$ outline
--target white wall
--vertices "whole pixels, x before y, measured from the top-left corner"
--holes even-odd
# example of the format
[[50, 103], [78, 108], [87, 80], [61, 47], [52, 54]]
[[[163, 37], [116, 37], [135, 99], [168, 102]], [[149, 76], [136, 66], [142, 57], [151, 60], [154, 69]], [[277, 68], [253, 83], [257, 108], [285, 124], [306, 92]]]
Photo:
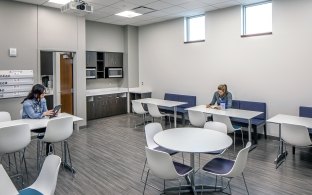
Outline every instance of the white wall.
[[[0, 1], [0, 23], [1, 27], [0, 34], [0, 69], [31, 69], [35, 71], [35, 82], [39, 82], [38, 76], [40, 68], [40, 60], [39, 55], [41, 50], [74, 51], [78, 54], [77, 63], [74, 68], [74, 73], [77, 78], [81, 78], [85, 77], [85, 18], [63, 14], [57, 9], [42, 7], [34, 5], [8, 1]], [[77, 79], [75, 84], [77, 89], [76, 94], [77, 94], [76, 103], [76, 114], [82, 118], [86, 118], [86, 98], [85, 93], [86, 85], [85, 80]], [[13, 119], [19, 118], [19, 112], [21, 105], [22, 98], [14, 98], [10, 99], [4, 99], [0, 100], [0, 110], [10, 112]], [[8, 49], [11, 47], [16, 47], [19, 55], [15, 58], [8, 57]]]
[[[124, 38], [124, 27], [116, 25], [102, 23], [90, 21], [86, 21], [86, 51], [97, 51], [120, 52], [124, 52], [125, 41]], [[90, 79], [86, 81], [87, 89], [108, 88], [113, 88], [120, 87], [124, 86], [126, 79], [114, 78], [108, 79]]]
[[[241, 26], [241, 11], [239, 6], [206, 13], [206, 41], [202, 43], [183, 44], [183, 19], [176, 20], [139, 27], [139, 61], [140, 81], [153, 90], [153, 97], [163, 98], [165, 92], [197, 95], [197, 104], [205, 104], [209, 103], [218, 84], [227, 83], [234, 99], [267, 102], [268, 118], [278, 113], [297, 115], [299, 105], [312, 105], [311, 75], [312, 69], [311, 63], [312, 59], [312, 27], [311, 23], [312, 15], [311, 9], [312, 1], [308, 0], [273, 0], [273, 35], [245, 38], [240, 38]], [[276, 135], [276, 126], [269, 125], [269, 134]]]

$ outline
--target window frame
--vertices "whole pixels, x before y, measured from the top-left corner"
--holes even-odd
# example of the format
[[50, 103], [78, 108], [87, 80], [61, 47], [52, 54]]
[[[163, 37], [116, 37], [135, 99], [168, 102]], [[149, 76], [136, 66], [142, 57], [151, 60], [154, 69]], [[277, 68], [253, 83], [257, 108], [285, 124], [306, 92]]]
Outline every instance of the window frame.
[[[189, 20], [193, 18], [204, 17], [205, 20], [206, 21], [205, 14], [202, 14], [193, 16], [185, 17], [184, 22], [184, 43], [186, 44], [190, 43], [205, 42], [205, 38], [203, 39], [195, 40], [191, 41], [189, 40], [190, 38], [190, 29]], [[204, 23], [204, 30], [206, 27], [206, 23], [205, 21]]]
[[[242, 31], [241, 36], [242, 38], [247, 37], [259, 36], [268, 35], [272, 35], [273, 33], [273, 26], [271, 32], [254, 33], [252, 34], [246, 34], [246, 8], [251, 7], [257, 6], [270, 3], [273, 5], [273, 1], [271, 0], [266, 1], [252, 4], [244, 5], [242, 7]], [[272, 19], [273, 21], [273, 16]], [[272, 11], [273, 13], [273, 10]]]

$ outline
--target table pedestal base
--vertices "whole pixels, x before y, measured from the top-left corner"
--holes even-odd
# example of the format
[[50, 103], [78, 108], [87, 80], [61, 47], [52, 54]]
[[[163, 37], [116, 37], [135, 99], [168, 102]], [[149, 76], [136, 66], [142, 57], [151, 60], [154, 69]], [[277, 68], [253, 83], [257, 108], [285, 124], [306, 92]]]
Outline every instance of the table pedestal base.
[[180, 193], [191, 193], [195, 194], [203, 192], [222, 192], [224, 189], [224, 187], [220, 186], [203, 185], [190, 186], [192, 185], [181, 185], [181, 187], [176, 187], [166, 188], [164, 192], [165, 194], [169, 194], [173, 193], [177, 194], [180, 190]]
[[276, 166], [276, 169], [285, 161], [288, 154], [288, 153], [289, 152], [285, 151], [283, 152], [277, 156], [277, 157], [274, 162], [275, 162]]

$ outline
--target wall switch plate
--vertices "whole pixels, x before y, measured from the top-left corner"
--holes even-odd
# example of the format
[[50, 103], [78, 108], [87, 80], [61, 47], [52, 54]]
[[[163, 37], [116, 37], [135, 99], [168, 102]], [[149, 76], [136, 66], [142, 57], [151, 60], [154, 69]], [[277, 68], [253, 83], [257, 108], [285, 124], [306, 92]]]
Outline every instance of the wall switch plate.
[[10, 48], [9, 51], [9, 56], [12, 57], [16, 57], [17, 55], [17, 49], [15, 48]]

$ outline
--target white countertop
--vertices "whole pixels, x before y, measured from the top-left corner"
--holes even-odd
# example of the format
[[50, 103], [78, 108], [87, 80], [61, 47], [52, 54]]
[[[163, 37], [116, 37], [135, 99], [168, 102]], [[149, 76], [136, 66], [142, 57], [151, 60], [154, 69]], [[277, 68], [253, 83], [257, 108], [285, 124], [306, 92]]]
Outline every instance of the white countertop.
[[149, 89], [145, 88], [129, 88], [129, 92], [132, 93], [139, 93], [140, 94], [145, 93], [149, 93], [153, 92]]
[[124, 93], [128, 92], [128, 88], [105, 88], [101, 89], [96, 89], [88, 90], [86, 91], [86, 95], [87, 97], [90, 96], [104, 95], [111, 94]]

